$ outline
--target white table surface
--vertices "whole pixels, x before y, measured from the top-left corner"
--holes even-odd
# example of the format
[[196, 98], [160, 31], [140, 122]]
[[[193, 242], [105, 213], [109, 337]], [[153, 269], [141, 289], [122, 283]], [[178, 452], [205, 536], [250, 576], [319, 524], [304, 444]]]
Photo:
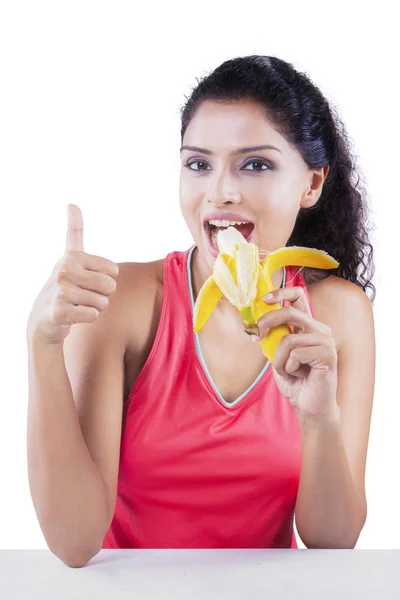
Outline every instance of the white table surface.
[[0, 550], [0, 600], [87, 600], [149, 599], [200, 600], [215, 599], [240, 600], [277, 600], [281, 599], [300, 600], [351, 600], [400, 600], [400, 550], [352, 550], [268, 549], [156, 550], [140, 549], [136, 550], [102, 550], [82, 568], [70, 568], [48, 550]]

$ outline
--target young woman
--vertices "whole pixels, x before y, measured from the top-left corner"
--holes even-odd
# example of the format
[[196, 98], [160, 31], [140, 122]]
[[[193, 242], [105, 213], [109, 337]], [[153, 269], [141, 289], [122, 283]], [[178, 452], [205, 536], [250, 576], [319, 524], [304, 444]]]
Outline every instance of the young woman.
[[[248, 56], [227, 61], [199, 82], [182, 110], [180, 206], [195, 245], [151, 263], [116, 263], [83, 252], [83, 221], [79, 208], [70, 204], [66, 252], [36, 300], [28, 322], [30, 391], [28, 425], [28, 465], [32, 499], [49, 548], [69, 566], [83, 565], [102, 548], [297, 548], [292, 520], [307, 548], [354, 548], [366, 519], [365, 470], [374, 385], [375, 351], [373, 311], [366, 289], [376, 290], [371, 282], [373, 252], [367, 233], [367, 208], [343, 125], [317, 87], [306, 76], [276, 57]], [[325, 250], [341, 264], [334, 272], [288, 266], [275, 273], [272, 302], [281, 302], [282, 308], [264, 315], [258, 323], [261, 339], [272, 326], [288, 322], [294, 332], [281, 340], [272, 366], [245, 331], [239, 312], [223, 298], [199, 334], [193, 332], [193, 306], [202, 283], [211, 275], [216, 255], [215, 232], [231, 223], [264, 253], [293, 244]]]

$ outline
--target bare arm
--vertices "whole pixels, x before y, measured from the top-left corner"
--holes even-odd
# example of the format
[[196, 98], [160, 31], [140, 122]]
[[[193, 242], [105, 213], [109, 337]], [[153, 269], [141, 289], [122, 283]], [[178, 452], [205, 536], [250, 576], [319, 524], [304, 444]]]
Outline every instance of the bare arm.
[[98, 552], [113, 517], [116, 495], [123, 399], [124, 363], [125, 344], [116, 317], [117, 294], [111, 298], [109, 308], [100, 314], [96, 322], [75, 324], [62, 344], [47, 344], [35, 337], [34, 332], [27, 332], [29, 379], [29, 394], [27, 440], [29, 485], [34, 506], [42, 530], [50, 550], [69, 566], [82, 566]]
[[106, 531], [108, 516], [105, 486], [98, 469], [90, 456], [81, 430], [69, 380], [66, 372], [62, 346], [40, 344], [31, 339], [28, 343], [29, 369], [29, 394], [27, 439], [29, 484], [34, 505], [39, 522], [49, 548], [66, 563], [76, 566], [97, 552], [100, 546], [102, 533]]
[[333, 279], [333, 284], [328, 288], [330, 297], [321, 297], [314, 305], [324, 317], [330, 312], [336, 315], [333, 324], [338, 340], [338, 384], [336, 398], [339, 408], [336, 422], [324, 423], [308, 420], [300, 421], [303, 445], [302, 469], [295, 512], [298, 533], [307, 548], [354, 548], [367, 518], [367, 502], [365, 488], [365, 471], [374, 392], [375, 372], [375, 335], [372, 305], [366, 294], [352, 283]]

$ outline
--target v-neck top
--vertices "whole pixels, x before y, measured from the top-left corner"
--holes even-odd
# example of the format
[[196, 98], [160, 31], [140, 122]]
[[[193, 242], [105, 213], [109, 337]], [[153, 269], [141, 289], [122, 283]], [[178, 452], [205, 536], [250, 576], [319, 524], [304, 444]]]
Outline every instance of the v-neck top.
[[[124, 404], [116, 505], [112, 522], [103, 540], [102, 548], [297, 548], [293, 522], [301, 468], [301, 433], [295, 410], [287, 398], [278, 391], [269, 360], [248, 390], [233, 402], [227, 403], [216, 389], [202, 357], [197, 335], [193, 331], [193, 298], [190, 267], [194, 246], [184, 252], [174, 251], [165, 257], [162, 307], [157, 331], [151, 351]], [[283, 286], [287, 287], [302, 286], [314, 315], [305, 283], [299, 267], [284, 268]]]

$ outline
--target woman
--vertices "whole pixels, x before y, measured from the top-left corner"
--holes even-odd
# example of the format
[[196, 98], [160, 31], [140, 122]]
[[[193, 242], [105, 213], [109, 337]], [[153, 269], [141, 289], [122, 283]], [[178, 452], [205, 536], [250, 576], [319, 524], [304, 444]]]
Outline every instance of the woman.
[[[182, 111], [180, 197], [181, 210], [195, 242], [193, 248], [151, 263], [115, 263], [83, 253], [83, 221], [78, 207], [70, 206], [66, 253], [53, 272], [46, 299], [37, 300], [28, 324], [31, 383], [28, 449], [30, 484], [35, 507], [49, 546], [67, 565], [84, 565], [100, 548], [297, 547], [293, 526], [294, 515], [299, 535], [308, 548], [354, 548], [366, 519], [365, 468], [374, 387], [375, 351], [373, 312], [366, 288], [376, 291], [366, 271], [373, 270], [371, 245], [368, 240], [366, 195], [360, 190], [344, 127], [323, 95], [308, 78], [277, 57], [249, 56], [227, 61], [197, 84]], [[265, 253], [290, 244], [325, 250], [341, 264], [334, 272], [288, 266], [275, 273], [272, 302], [282, 302], [282, 309], [265, 314], [259, 321], [260, 339], [275, 325], [288, 322], [295, 334], [283, 337], [272, 366], [244, 330], [239, 312], [223, 299], [199, 334], [193, 334], [193, 306], [200, 288], [211, 273], [217, 253], [215, 232], [231, 223]], [[51, 406], [51, 388], [64, 394], [56, 409]], [[39, 430], [44, 407], [50, 428]]]

